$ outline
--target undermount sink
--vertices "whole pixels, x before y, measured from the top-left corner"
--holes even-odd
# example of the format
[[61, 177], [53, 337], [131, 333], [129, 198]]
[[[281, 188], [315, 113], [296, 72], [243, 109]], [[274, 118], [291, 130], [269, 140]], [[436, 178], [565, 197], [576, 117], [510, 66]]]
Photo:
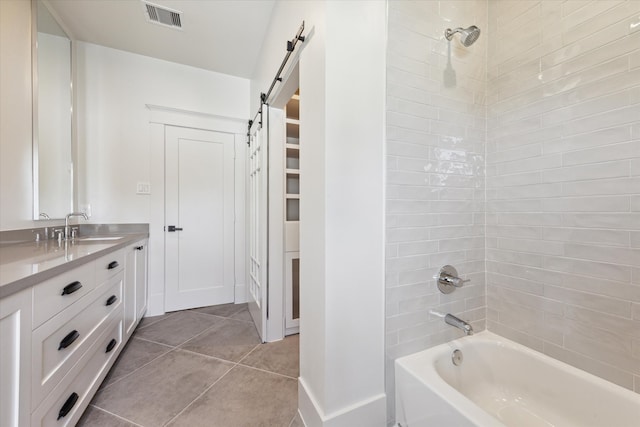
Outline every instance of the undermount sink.
[[76, 240], [85, 241], [110, 241], [122, 239], [125, 236], [89, 236], [85, 237], [80, 237], [76, 238]]

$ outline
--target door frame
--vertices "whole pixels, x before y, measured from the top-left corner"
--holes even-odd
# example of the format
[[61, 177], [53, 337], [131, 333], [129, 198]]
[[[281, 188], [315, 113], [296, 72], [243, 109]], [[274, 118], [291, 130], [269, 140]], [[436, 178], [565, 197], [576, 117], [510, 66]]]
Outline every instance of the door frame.
[[146, 104], [149, 117], [149, 182], [151, 186], [151, 195], [141, 197], [149, 197], [149, 253], [148, 264], [149, 280], [147, 317], [165, 314], [165, 235], [164, 231], [165, 221], [165, 182], [165, 126], [183, 127], [232, 134], [234, 138], [235, 151], [234, 170], [235, 185], [234, 192], [234, 211], [235, 221], [234, 230], [235, 258], [234, 275], [234, 295], [235, 303], [242, 303], [247, 301], [245, 274], [245, 172], [246, 140], [246, 119], [230, 117], [157, 105]]

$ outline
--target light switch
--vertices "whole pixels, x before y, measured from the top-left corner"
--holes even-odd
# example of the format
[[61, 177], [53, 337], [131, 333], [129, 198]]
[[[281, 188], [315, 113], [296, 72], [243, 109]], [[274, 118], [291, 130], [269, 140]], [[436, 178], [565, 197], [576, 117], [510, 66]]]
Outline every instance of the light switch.
[[139, 182], [138, 181], [137, 186], [136, 194], [148, 195], [151, 194], [151, 187], [150, 183], [143, 182]]

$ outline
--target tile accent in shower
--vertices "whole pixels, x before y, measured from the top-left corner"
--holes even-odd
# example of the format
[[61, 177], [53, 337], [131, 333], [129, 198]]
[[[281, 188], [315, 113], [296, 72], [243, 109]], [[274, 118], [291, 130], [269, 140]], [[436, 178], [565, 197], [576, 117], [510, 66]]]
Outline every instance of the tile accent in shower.
[[[456, 35], [452, 41], [449, 61], [449, 43], [444, 37], [445, 28], [476, 25], [484, 31], [487, 27], [487, 3], [483, 0], [473, 1], [389, 1], [387, 74], [386, 269], [386, 331], [388, 415], [392, 421], [394, 414], [393, 361], [397, 358], [462, 336], [462, 332], [445, 324], [442, 318], [430, 314], [430, 310], [454, 314], [471, 322], [477, 331], [485, 328], [485, 197], [484, 164], [486, 125], [486, 56], [487, 39], [484, 33], [472, 47], [464, 48]], [[460, 274], [472, 282], [446, 296], [438, 291], [434, 277], [443, 265], [454, 265]]]
[[640, 1], [515, 1], [489, 0], [488, 77], [486, 258], [487, 280], [487, 327], [495, 332], [630, 389], [640, 392]]

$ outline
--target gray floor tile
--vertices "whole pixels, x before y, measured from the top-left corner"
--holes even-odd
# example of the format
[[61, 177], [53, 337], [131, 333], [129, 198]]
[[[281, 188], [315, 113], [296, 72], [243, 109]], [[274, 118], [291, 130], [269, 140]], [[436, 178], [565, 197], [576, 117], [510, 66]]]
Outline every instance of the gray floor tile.
[[274, 372], [296, 378], [299, 376], [299, 334], [287, 337], [280, 341], [269, 343], [261, 344], [246, 357], [242, 360], [242, 364]]
[[289, 427], [305, 427], [305, 426], [300, 416], [299, 412], [296, 412], [296, 414], [291, 422]]
[[231, 316], [232, 319], [245, 321], [254, 323], [249, 312], [248, 307], [245, 306], [245, 308]]
[[189, 311], [183, 311], [174, 314], [166, 318], [147, 327], [137, 330], [134, 336], [140, 338], [156, 342], [173, 346], [177, 346], [192, 338], [215, 324], [225, 320], [217, 317], [205, 315]]
[[241, 366], [236, 366], [209, 390], [192, 404], [169, 425], [173, 427], [210, 427], [214, 426], [253, 427], [261, 426], [266, 427], [288, 427], [297, 410], [297, 380]]
[[219, 358], [236, 362], [240, 360], [254, 348], [260, 341], [254, 325], [251, 323], [229, 319], [224, 319], [216, 324], [206, 332], [196, 337], [182, 345], [181, 348]]
[[230, 317], [246, 308], [248, 304], [224, 304], [212, 306], [203, 307], [191, 310], [201, 313], [209, 314], [224, 317]]
[[135, 425], [122, 419], [105, 412], [91, 405], [86, 410], [75, 427], [136, 427]]
[[162, 354], [166, 353], [172, 349], [172, 347], [135, 338], [131, 338], [118, 358], [116, 362], [103, 382], [101, 388], [105, 387], [140, 368]]
[[232, 365], [226, 362], [220, 361], [196, 354], [176, 349], [162, 356], [125, 378], [99, 391], [92, 402], [95, 406], [144, 426], [152, 427], [161, 426], [170, 420], [230, 369]]
[[149, 317], [143, 317], [139, 323], [137, 329], [141, 329], [145, 327], [149, 326], [157, 322], [165, 319], [175, 314], [173, 311], [172, 313], [168, 313], [161, 315]]

